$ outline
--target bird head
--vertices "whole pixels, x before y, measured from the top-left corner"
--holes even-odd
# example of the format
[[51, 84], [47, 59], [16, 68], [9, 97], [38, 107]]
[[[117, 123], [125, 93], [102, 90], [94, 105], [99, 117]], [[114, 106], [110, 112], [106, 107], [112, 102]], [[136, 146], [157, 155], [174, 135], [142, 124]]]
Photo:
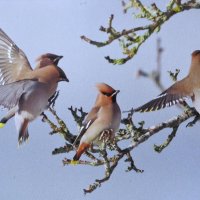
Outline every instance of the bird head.
[[192, 54], [192, 61], [200, 62], [200, 50], [195, 50]]
[[63, 81], [69, 82], [69, 81], [65, 73], [61, 68], [57, 66], [59, 61], [59, 60], [63, 58], [63, 56], [56, 55], [51, 53], [47, 53], [42, 55], [36, 60], [38, 63], [38, 64], [36, 68], [41, 68], [45, 67], [49, 65], [55, 65], [57, 70], [58, 70], [59, 73], [58, 82]]
[[121, 91], [117, 90], [116, 90], [107, 84], [103, 83], [99, 83], [97, 84], [96, 85], [96, 86], [99, 91], [101, 95], [103, 95], [105, 100], [111, 100], [112, 102], [116, 102], [116, 98], [117, 94]]
[[63, 56], [59, 56], [51, 53], [47, 53], [42, 55], [36, 60], [38, 63], [38, 68], [41, 68], [46, 66], [49, 65], [53, 64], [57, 66], [60, 59], [64, 57]]

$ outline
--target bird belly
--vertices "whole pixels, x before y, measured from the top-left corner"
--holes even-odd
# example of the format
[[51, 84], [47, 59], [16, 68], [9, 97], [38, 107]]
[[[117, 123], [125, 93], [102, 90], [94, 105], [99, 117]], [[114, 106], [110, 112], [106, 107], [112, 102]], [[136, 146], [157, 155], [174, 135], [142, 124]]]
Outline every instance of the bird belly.
[[194, 92], [194, 97], [193, 104], [198, 113], [200, 114], [200, 89], [195, 89]]
[[81, 144], [83, 142], [99, 146], [103, 143], [102, 142], [101, 137], [103, 133], [103, 131], [109, 131], [110, 136], [109, 137], [110, 139], [114, 139], [114, 135], [117, 130], [118, 130], [120, 123], [120, 116], [119, 119], [116, 120], [116, 117], [113, 123], [107, 123], [107, 121], [102, 119], [97, 121], [91, 125], [83, 136], [81, 140]]
[[102, 142], [103, 141], [99, 140], [101, 137], [101, 133], [104, 131], [109, 130], [111, 135], [108, 137], [113, 140], [115, 132], [117, 131], [120, 125], [121, 117], [121, 112], [119, 108], [120, 107], [114, 107], [109, 105], [109, 106], [105, 108], [105, 107], [99, 110], [98, 118], [95, 120], [87, 130], [81, 139], [80, 143], [85, 142], [83, 143], [94, 144], [100, 146]]
[[29, 108], [24, 107], [20, 112], [20, 113], [25, 119], [29, 119], [31, 121], [33, 120], [43, 112], [47, 107], [48, 103], [48, 98], [45, 102], [44, 99], [37, 98], [37, 103], [36, 101], [34, 105], [31, 101], [31, 104]]
[[48, 98], [49, 98], [46, 92], [47, 91], [36, 90], [24, 95], [23, 99], [19, 103], [19, 111], [18, 111], [20, 115], [22, 115], [24, 119], [28, 119], [30, 121], [34, 120], [37, 116], [38, 116], [47, 108], [48, 104]]
[[106, 127], [105, 126], [100, 120], [98, 120], [94, 122], [88, 129], [81, 139], [80, 143], [86, 143], [90, 144], [94, 142], [98, 137], [103, 130], [105, 130]]

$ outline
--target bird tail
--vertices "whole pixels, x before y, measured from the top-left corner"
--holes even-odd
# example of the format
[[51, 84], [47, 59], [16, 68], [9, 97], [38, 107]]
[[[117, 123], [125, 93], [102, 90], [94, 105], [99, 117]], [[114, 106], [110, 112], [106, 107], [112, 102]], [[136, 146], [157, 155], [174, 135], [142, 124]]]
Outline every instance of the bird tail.
[[78, 161], [83, 153], [90, 147], [90, 144], [86, 143], [84, 143], [80, 144], [80, 145], [74, 157], [73, 156], [73, 161]]
[[17, 113], [16, 112], [15, 118], [15, 122], [17, 130], [19, 134], [18, 139], [18, 144], [20, 145], [24, 142], [28, 140], [29, 136], [28, 129], [28, 125], [29, 121], [28, 120], [23, 118], [23, 116], [22, 116]]
[[8, 112], [0, 121], [0, 128], [3, 128], [9, 119], [11, 119], [15, 114], [18, 108], [16, 105], [15, 107], [11, 108]]
[[18, 144], [20, 145], [24, 142], [28, 141], [29, 135], [27, 126], [25, 129], [20, 131], [19, 133], [18, 140]]
[[4, 118], [3, 117], [0, 121], [0, 128], [3, 128], [8, 120]]

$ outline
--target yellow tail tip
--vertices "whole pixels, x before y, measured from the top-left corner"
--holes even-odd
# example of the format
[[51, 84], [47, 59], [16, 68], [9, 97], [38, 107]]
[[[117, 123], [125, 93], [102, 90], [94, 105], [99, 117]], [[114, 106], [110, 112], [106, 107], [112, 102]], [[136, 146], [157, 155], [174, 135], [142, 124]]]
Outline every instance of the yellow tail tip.
[[5, 123], [0, 123], [0, 128], [3, 128], [5, 125]]
[[78, 163], [78, 161], [76, 160], [71, 160], [70, 164], [73, 165], [77, 165]]

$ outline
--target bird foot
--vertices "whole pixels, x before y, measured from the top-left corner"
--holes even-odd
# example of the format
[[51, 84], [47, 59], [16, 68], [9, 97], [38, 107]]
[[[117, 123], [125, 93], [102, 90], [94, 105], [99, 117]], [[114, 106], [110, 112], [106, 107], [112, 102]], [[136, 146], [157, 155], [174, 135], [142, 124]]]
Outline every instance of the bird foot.
[[113, 137], [112, 138], [113, 129], [108, 129], [110, 130], [106, 130], [102, 132], [99, 138], [99, 141], [102, 141], [103, 143], [107, 143], [111, 141]]
[[56, 91], [48, 100], [49, 105], [47, 106], [50, 107], [54, 107], [55, 106], [55, 102], [59, 95], [59, 91]]

